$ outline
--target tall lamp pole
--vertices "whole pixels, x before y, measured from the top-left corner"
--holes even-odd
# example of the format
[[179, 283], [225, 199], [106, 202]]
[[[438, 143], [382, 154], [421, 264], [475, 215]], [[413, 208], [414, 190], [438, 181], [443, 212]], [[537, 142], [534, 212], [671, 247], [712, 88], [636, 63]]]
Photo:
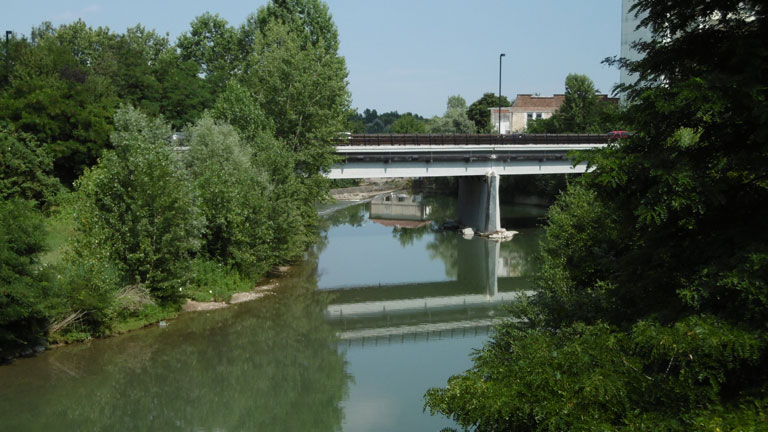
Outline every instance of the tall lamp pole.
[[499, 57], [499, 98], [498, 117], [498, 121], [499, 135], [503, 134], [502, 133], [501, 120], [501, 109], [502, 101], [501, 91], [502, 57], [506, 56], [502, 52]]
[[7, 29], [5, 33], [6, 39], [6, 79], [9, 84], [10, 82], [10, 59], [9, 42], [9, 38], [12, 33], [12, 31], [8, 30]]

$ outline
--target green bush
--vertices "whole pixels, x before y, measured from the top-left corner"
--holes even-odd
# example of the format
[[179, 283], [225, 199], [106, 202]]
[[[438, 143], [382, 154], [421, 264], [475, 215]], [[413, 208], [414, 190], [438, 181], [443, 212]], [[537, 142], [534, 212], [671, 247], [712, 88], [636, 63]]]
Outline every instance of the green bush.
[[192, 279], [190, 285], [184, 289], [183, 293], [187, 297], [197, 301], [228, 301], [233, 293], [250, 291], [255, 286], [255, 281], [246, 276], [242, 275], [238, 270], [227, 266], [219, 262], [199, 258], [193, 261], [192, 270]]

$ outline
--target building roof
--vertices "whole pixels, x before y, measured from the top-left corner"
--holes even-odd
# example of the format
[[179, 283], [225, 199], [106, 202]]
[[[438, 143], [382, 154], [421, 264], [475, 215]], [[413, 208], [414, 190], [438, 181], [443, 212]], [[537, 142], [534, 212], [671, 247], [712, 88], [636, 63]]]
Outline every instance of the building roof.
[[533, 96], [530, 94], [518, 94], [516, 99], [512, 106], [513, 110], [538, 111], [554, 112], [556, 110], [561, 106], [564, 100], [565, 96], [564, 94], [557, 94], [548, 97], [540, 96]]
[[[512, 107], [513, 111], [519, 112], [528, 111], [551, 112], [557, 111], [562, 104], [565, 98], [565, 94], [556, 94], [552, 96], [534, 96], [530, 94], [518, 94], [516, 99]], [[619, 98], [613, 98], [603, 94], [598, 95], [601, 101], [617, 105], [619, 102]]]

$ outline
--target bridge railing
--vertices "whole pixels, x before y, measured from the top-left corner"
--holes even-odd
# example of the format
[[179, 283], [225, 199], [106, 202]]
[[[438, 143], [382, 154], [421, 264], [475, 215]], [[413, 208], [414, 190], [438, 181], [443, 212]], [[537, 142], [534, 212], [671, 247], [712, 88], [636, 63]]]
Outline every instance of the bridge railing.
[[435, 145], [531, 145], [539, 144], [600, 144], [609, 142], [609, 137], [605, 134], [509, 134], [505, 135], [491, 134], [346, 134], [339, 137], [336, 145], [343, 146], [406, 146]]

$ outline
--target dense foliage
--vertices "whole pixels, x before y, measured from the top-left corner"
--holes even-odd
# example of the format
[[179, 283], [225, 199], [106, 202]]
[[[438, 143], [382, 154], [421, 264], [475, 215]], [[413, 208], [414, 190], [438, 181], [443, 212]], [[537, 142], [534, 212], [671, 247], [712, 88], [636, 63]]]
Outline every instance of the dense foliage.
[[[1, 359], [40, 339], [76, 340], [150, 322], [176, 310], [185, 298], [226, 300], [233, 290], [249, 289], [271, 267], [299, 258], [314, 239], [318, 219], [313, 205], [326, 198], [329, 184], [322, 174], [334, 160], [333, 143], [346, 127], [349, 103], [344, 59], [338, 55], [338, 33], [325, 4], [318, 0], [272, 1], [247, 18], [244, 24], [234, 28], [217, 15], [206, 13], [195, 19], [175, 43], [138, 25], [120, 34], [79, 21], [56, 28], [45, 22], [27, 37], [14, 35], [11, 46], [11, 74], [0, 86], [0, 168], [3, 225], [19, 232], [3, 231], [3, 282], [0, 315], [0, 341]], [[51, 212], [58, 221], [52, 234], [39, 227], [40, 209]], [[57, 249], [46, 255], [52, 266], [39, 266], [47, 242]], [[59, 181], [75, 190], [60, 195]], [[34, 232], [28, 239], [17, 236]]]
[[768, 35], [768, 19], [762, 2], [637, 0], [635, 4], [655, 38], [638, 46], [645, 56], [639, 61], [618, 61], [640, 78], [636, 84], [623, 88], [630, 102], [625, 119], [634, 136], [587, 157], [596, 169], [573, 184], [550, 211], [542, 253], [542, 270], [536, 279], [541, 291], [515, 309], [524, 321], [504, 324], [485, 348], [476, 354], [473, 369], [450, 380], [446, 388], [429, 390], [427, 408], [454, 417], [461, 425], [486, 430], [763, 430], [768, 420], [768, 236], [764, 228], [764, 206], [768, 199], [765, 165], [768, 161], [765, 79], [768, 51], [762, 42]]
[[423, 133], [426, 126], [426, 120], [420, 115], [408, 112], [401, 114], [396, 111], [387, 112], [379, 114], [376, 109], [370, 109], [366, 108], [362, 113], [355, 111], [348, 113], [347, 120], [348, 126], [346, 130], [352, 133]]
[[44, 342], [42, 335], [45, 330], [47, 323], [43, 308], [47, 287], [47, 282], [39, 271], [38, 255], [43, 249], [44, 234], [42, 217], [34, 206], [34, 202], [15, 198], [0, 200], [0, 363], [20, 351], [31, 351], [31, 348]]
[[475, 124], [469, 118], [467, 112], [468, 109], [464, 98], [458, 95], [449, 96], [446, 106], [446, 111], [444, 115], [440, 117], [436, 116], [430, 119], [427, 124], [427, 132], [437, 134], [446, 134], [451, 133], [468, 134], [476, 132]]
[[14, 130], [10, 125], [0, 125], [0, 173], [0, 199], [9, 199], [15, 197], [36, 201], [40, 205], [51, 203], [61, 188], [58, 181], [53, 175], [53, 161], [51, 156], [37, 140], [32, 135]]
[[562, 105], [550, 118], [535, 120], [528, 125], [526, 132], [531, 133], [604, 133], [616, 129], [618, 110], [618, 106], [605, 100], [595, 88], [591, 79], [585, 75], [579, 74], [569, 74], [565, 80], [565, 95]]
[[90, 257], [98, 250], [120, 269], [124, 284], [144, 284], [157, 298], [168, 299], [177, 294], [190, 256], [200, 248], [200, 237], [205, 220], [199, 209], [198, 196], [190, 176], [182, 169], [173, 149], [167, 142], [171, 128], [157, 120], [152, 120], [130, 107], [115, 115], [115, 130], [112, 141], [114, 149], [106, 152], [95, 167], [87, 170], [77, 183], [76, 222], [80, 234], [75, 245], [75, 253], [81, 258]]
[[500, 97], [496, 94], [488, 92], [484, 93], [482, 97], [471, 104], [467, 110], [467, 116], [474, 123], [478, 133], [494, 133], [494, 129], [490, 118], [491, 114], [490, 108], [507, 107], [512, 106], [509, 100], [505, 95]]

